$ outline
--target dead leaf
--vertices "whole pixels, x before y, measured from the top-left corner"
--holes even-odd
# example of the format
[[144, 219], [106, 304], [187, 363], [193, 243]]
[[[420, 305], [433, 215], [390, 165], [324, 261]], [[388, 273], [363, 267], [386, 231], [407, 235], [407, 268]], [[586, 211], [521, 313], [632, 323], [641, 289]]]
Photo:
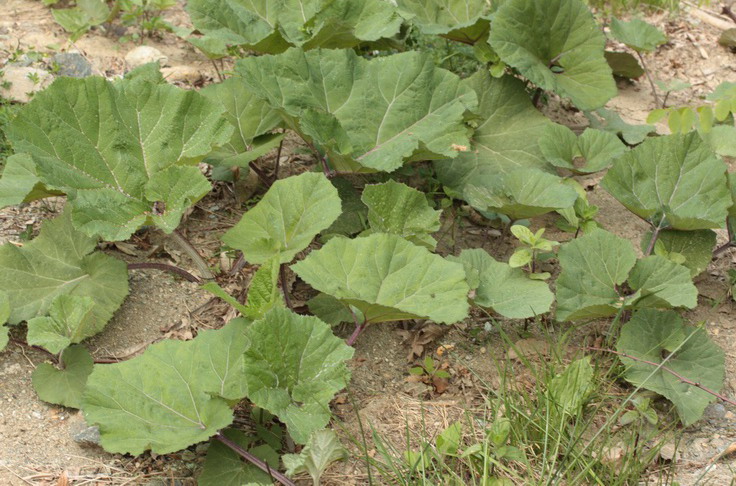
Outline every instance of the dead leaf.
[[417, 329], [405, 330], [399, 330], [398, 332], [401, 337], [404, 344], [408, 343], [410, 348], [407, 358], [407, 362], [412, 362], [416, 358], [424, 354], [425, 347], [443, 335], [449, 330], [449, 326], [442, 326], [432, 323]]
[[112, 245], [119, 251], [126, 254], [131, 256], [138, 257], [142, 256], [141, 253], [135, 245], [129, 243], [123, 242], [113, 242]]
[[527, 358], [542, 357], [547, 357], [550, 353], [550, 347], [548, 342], [546, 341], [534, 338], [518, 340], [514, 345], [514, 347], [507, 352], [507, 359], [516, 360], [523, 356]]
[[449, 382], [447, 379], [438, 377], [433, 375], [432, 380], [432, 384], [437, 394], [442, 394], [446, 392], [449, 386]]
[[441, 357], [448, 352], [449, 352], [455, 349], [455, 344], [449, 343], [448, 344], [444, 344], [438, 347], [436, 351], [436, 356]]
[[69, 486], [70, 482], [69, 483], [68, 475], [66, 471], [63, 471], [57, 481], [57, 486]]

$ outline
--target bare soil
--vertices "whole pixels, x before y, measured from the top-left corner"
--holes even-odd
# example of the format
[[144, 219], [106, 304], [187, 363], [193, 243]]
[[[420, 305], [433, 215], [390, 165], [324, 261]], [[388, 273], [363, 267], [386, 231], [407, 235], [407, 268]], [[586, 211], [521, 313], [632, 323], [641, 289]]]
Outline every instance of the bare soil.
[[[499, 385], [496, 360], [505, 357], [506, 347], [498, 336], [486, 333], [481, 341], [471, 331], [487, 321], [477, 315], [458, 326], [442, 329], [436, 337], [419, 323], [377, 326], [367, 330], [357, 343], [350, 388], [334, 402], [338, 425], [346, 437], [360, 437], [362, 429], [375, 429], [401, 449], [405, 447], [408, 429], [410, 441], [433, 435], [481, 403], [484, 387]], [[147, 484], [155, 479], [170, 484], [192, 483], [204, 455], [203, 447], [164, 457], [148, 455], [136, 458], [113, 455], [73, 440], [85, 427], [80, 412], [39, 402], [29, 380], [34, 367], [48, 358], [42, 353], [12, 343], [0, 359], [0, 484]], [[104, 332], [89, 343], [96, 358], [127, 358], [142, 352], [146, 345], [164, 338], [190, 339], [199, 329], [217, 327], [235, 314], [226, 305], [214, 301], [194, 284], [154, 271], [133, 271], [130, 278], [131, 295]], [[694, 87], [670, 95], [670, 105], [693, 104], [722, 81], [736, 81], [736, 55], [717, 45], [718, 29], [686, 12], [673, 16], [664, 13], [647, 17], [665, 31], [671, 41], [646, 59], [655, 78], [688, 80]], [[96, 74], [113, 76], [125, 73], [124, 55], [136, 45], [119, 41], [116, 35], [93, 31], [72, 45], [42, 2], [31, 0], [0, 0], [0, 61], [18, 48], [54, 53], [49, 46], [78, 50], [90, 61]], [[719, 404], [710, 407], [706, 419], [687, 430], [680, 446], [682, 456], [679, 483], [692, 485], [702, 474], [710, 484], [728, 484], [733, 478], [734, 459], [727, 457], [710, 464], [711, 459], [736, 441], [736, 409]], [[726, 352], [727, 378], [723, 393], [732, 397], [736, 391], [736, 306], [728, 296], [724, 272], [736, 262], [736, 253], [726, 253], [696, 281], [701, 294], [698, 310], [686, 313], [691, 322], [705, 321], [712, 337]], [[254, 195], [251, 187], [244, 198], [219, 185], [216, 191], [198, 204], [182, 228], [204, 256], [225, 269], [232, 263], [220, 255], [219, 236], [240, 218], [242, 200]], [[590, 201], [601, 207], [600, 221], [607, 229], [637, 244], [647, 227], [598, 186], [595, 175], [580, 181], [591, 186]], [[104, 250], [129, 261], [151, 260], [177, 264], [196, 274], [193, 264], [161, 236], [143, 232], [125, 246], [107, 246]], [[27, 230], [36, 231], [41, 221], [54, 216], [64, 202], [55, 200], [0, 210], [0, 242], [20, 241]], [[452, 376], [444, 393], [408, 378], [413, 342], [415, 351], [436, 354], [440, 346], [453, 351], [441, 357]], [[456, 241], [448, 242], [443, 232], [440, 246], [449, 252], [468, 247], [482, 247], [498, 258], [507, 257], [514, 249], [494, 231], [463, 220]], [[170, 33], [159, 38], [144, 41], [167, 55], [169, 67], [188, 66], [200, 71], [203, 84], [217, 77], [208, 60]], [[637, 82], [619, 81], [620, 95], [608, 104], [631, 123], [643, 123], [654, 104], [645, 78]], [[356, 458], [332, 467], [324, 479], [330, 484], [366, 484], [367, 472]], [[546, 109], [553, 118], [572, 126], [586, 123], [583, 116], [553, 98]], [[551, 215], [534, 222], [547, 228], [550, 238], [565, 241], [572, 236], [555, 229]], [[181, 6], [166, 12], [166, 20], [180, 26], [189, 22]], [[226, 287], [237, 296], [250, 276], [248, 267]], [[284, 174], [301, 171], [308, 160], [299, 156], [290, 158]], [[525, 337], [517, 324], [502, 323], [513, 340]], [[293, 289], [298, 304], [302, 304], [298, 282]], [[667, 127], [660, 123], [657, 130], [666, 134]], [[347, 337], [351, 329], [337, 330]]]

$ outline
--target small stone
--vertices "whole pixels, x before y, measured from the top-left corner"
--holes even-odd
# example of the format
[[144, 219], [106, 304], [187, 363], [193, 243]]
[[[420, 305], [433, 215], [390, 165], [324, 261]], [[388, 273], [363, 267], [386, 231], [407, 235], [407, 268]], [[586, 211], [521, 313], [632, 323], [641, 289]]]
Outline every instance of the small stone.
[[715, 403], [710, 405], [705, 409], [704, 413], [704, 417], [711, 420], [718, 420], [724, 418], [727, 411], [723, 405], [719, 403]]
[[134, 69], [145, 64], [155, 62], [159, 62], [160, 65], [164, 65], [168, 60], [167, 56], [166, 56], [157, 49], [149, 46], [138, 46], [126, 54], [125, 59], [126, 64], [130, 69]]
[[72, 437], [75, 442], [84, 447], [96, 447], [100, 445], [100, 434], [98, 426], [88, 426], [85, 424], [82, 425], [72, 430]]
[[53, 80], [53, 76], [46, 71], [37, 68], [16, 66], [6, 66], [3, 71], [3, 75], [0, 79], [0, 96], [9, 100], [22, 103], [29, 102], [33, 94], [46, 88]]
[[660, 458], [666, 461], [672, 461], [675, 457], [676, 449], [674, 443], [667, 442], [660, 448], [659, 453]]
[[75, 52], [67, 52], [65, 53], [60, 53], [55, 55], [52, 60], [59, 67], [58, 75], [77, 78], [83, 78], [92, 75], [92, 67], [85, 57], [79, 53]]
[[202, 79], [202, 73], [197, 69], [191, 66], [181, 65], [183, 66], [176, 66], [164, 68], [161, 71], [163, 77], [167, 82], [172, 83], [194, 84]]
[[37, 411], [34, 411], [30, 414], [34, 417], [33, 418], [40, 420], [43, 419], [43, 415], [39, 412]]

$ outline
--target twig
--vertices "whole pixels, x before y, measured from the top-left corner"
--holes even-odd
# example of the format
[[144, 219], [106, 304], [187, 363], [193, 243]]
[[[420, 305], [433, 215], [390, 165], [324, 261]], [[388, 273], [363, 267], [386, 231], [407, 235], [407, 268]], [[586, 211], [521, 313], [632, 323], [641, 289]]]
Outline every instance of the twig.
[[683, 383], [697, 388], [731, 405], [736, 406], [736, 401], [730, 399], [708, 388], [681, 375], [675, 371], [659, 363], [639, 358], [625, 353], [610, 349], [589, 346], [582, 349], [593, 351], [605, 352], [646, 364], [662, 369], [662, 370], [671, 374]]
[[723, 6], [721, 13], [724, 15], [728, 16], [729, 18], [735, 22], [736, 22], [736, 13], [733, 12], [729, 6]]
[[284, 299], [287, 306], [291, 311], [293, 308], [289, 294], [287, 283], [286, 272], [286, 268], [285, 264], [281, 264], [279, 270], [279, 275], [281, 283], [282, 290], [284, 295]]
[[178, 275], [190, 282], [197, 283], [201, 283], [200, 279], [183, 269], [176, 266], [167, 264], [150, 262], [142, 262], [138, 263], [128, 263], [128, 270], [151, 269], [161, 270]]
[[220, 82], [223, 82], [224, 80], [223, 76], [221, 72], [216, 63], [215, 59], [210, 59], [211, 62], [214, 67], [215, 70]]
[[715, 249], [713, 253], [713, 259], [717, 258], [719, 255], [727, 251], [732, 248], [736, 247], [736, 243], [732, 241], [730, 241]]
[[640, 60], [643, 67], [651, 88], [655, 103], [655, 108], [660, 107], [659, 99], [654, 82], [651, 76], [650, 72], [642, 55], [639, 51], [635, 50], [636, 53]]
[[257, 467], [267, 474], [273, 479], [285, 486], [296, 486], [296, 484], [280, 472], [274, 470], [266, 463], [244, 449], [236, 443], [228, 438], [220, 432], [213, 437], [227, 446], [244, 459]]
[[171, 239], [189, 256], [197, 268], [202, 278], [206, 280], [211, 280], [215, 278], [209, 267], [197, 250], [194, 247], [178, 230], [174, 230], [170, 235]]
[[249, 163], [249, 167], [258, 177], [259, 180], [267, 187], [271, 186], [271, 182], [264, 171], [255, 165], [254, 161]]
[[650, 241], [644, 253], [644, 256], [649, 256], [651, 255], [653, 251], [661, 229], [658, 224], [655, 228], [653, 225], [653, 230]]

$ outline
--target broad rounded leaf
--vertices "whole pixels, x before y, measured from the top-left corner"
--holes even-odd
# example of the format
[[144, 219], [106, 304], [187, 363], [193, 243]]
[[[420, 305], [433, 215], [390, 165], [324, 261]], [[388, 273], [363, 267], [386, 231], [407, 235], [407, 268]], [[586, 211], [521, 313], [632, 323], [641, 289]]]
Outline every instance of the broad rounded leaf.
[[492, 47], [506, 64], [515, 68], [524, 76], [543, 89], [553, 91], [562, 96], [570, 98], [577, 107], [586, 111], [600, 108], [617, 93], [616, 85], [604, 56], [605, 39], [587, 6], [580, 0], [549, 0], [542, 2], [534, 2], [526, 0], [507, 0], [499, 8], [494, 17], [489, 41]]
[[298, 443], [306, 443], [312, 433], [325, 427], [331, 418], [329, 403], [335, 394], [347, 385], [350, 374], [345, 362], [352, 357], [354, 350], [332, 334], [330, 327], [315, 317], [297, 315], [283, 308], [276, 308], [248, 327], [246, 334], [251, 343], [244, 356], [244, 378], [247, 388], [247, 396], [255, 405], [271, 412], [287, 425], [291, 437]]
[[510, 76], [506, 76], [499, 79], [491, 77], [487, 70], [481, 70], [463, 82], [476, 92], [479, 100], [479, 116], [478, 125], [472, 139], [470, 150], [459, 154], [455, 160], [436, 161], [434, 165], [439, 181], [456, 196], [461, 197], [467, 185], [479, 179], [491, 179], [518, 169], [527, 169], [552, 170], [545, 161], [537, 142], [544, 132], [544, 128], [552, 123], [533, 106], [521, 81]]
[[43, 347], [52, 353], [57, 354], [71, 344], [79, 342], [100, 332], [106, 323], [97, 321], [94, 314], [94, 301], [90, 296], [60, 295], [55, 298], [50, 307], [48, 316], [37, 317], [28, 321], [28, 329], [27, 340], [29, 344]]
[[716, 154], [729, 157], [736, 157], [736, 127], [727, 125], [716, 125], [707, 132], [700, 130], [699, 133], [701, 137]]
[[633, 303], [636, 308], [656, 307], [654, 308], [685, 307], [691, 309], [696, 307], [698, 291], [693, 282], [688, 268], [673, 262], [664, 257], [653, 255], [644, 258], [638, 261], [631, 272], [629, 278], [629, 284], [634, 291], [641, 291], [641, 296]]
[[534, 317], [548, 312], [553, 301], [554, 297], [548, 286], [545, 282], [531, 279], [519, 268], [512, 268], [507, 264], [496, 261], [485, 251], [481, 249], [463, 250], [458, 257], [449, 257], [449, 261], [456, 261], [463, 264], [470, 281], [477, 273], [477, 285], [472, 285], [475, 291], [474, 303], [481, 307], [492, 309], [502, 316], [513, 319], [518, 319]]
[[[688, 231], [670, 230], [664, 230], [659, 233], [657, 242], [662, 244], [665, 250], [669, 253], [677, 253], [684, 256], [686, 259], [682, 265], [689, 269], [692, 277], [696, 276], [703, 272], [711, 262], [713, 254], [713, 250], [716, 245], [716, 233], [711, 230]], [[649, 232], [642, 238], [642, 251], [648, 246], [651, 236], [651, 232]]]
[[253, 95], [241, 81], [235, 78], [228, 78], [224, 82], [209, 85], [199, 92], [215, 103], [221, 104], [225, 110], [225, 117], [235, 128], [230, 141], [214, 152], [209, 154], [205, 160], [209, 164], [228, 167], [236, 166], [244, 168], [248, 168], [248, 163], [280, 143], [283, 137], [265, 137], [261, 140], [253, 140], [267, 133], [281, 125], [282, 121], [280, 116], [263, 100]]
[[623, 52], [605, 51], [605, 57], [607, 62], [611, 68], [614, 75], [628, 79], [637, 79], [645, 74], [644, 70], [641, 66], [637, 58], [627, 52]]
[[292, 476], [301, 472], [308, 472], [312, 478], [315, 484], [320, 484], [320, 479], [322, 474], [329, 466], [332, 462], [345, 459], [348, 455], [347, 450], [341, 445], [336, 433], [333, 430], [325, 429], [314, 432], [310, 437], [308, 442], [299, 454], [284, 454], [283, 459], [287, 475]]
[[556, 124], [551, 124], [546, 127], [544, 135], [539, 140], [540, 147], [547, 161], [554, 166], [570, 170], [576, 173], [586, 174], [600, 171], [610, 167], [614, 160], [622, 155], [626, 151], [626, 147], [614, 133], [588, 128], [578, 137], [567, 126]]
[[280, 55], [245, 58], [239, 61], [236, 70], [255, 94], [267, 100], [284, 118], [289, 126], [325, 150], [331, 165], [336, 169], [394, 171], [406, 161], [456, 157], [458, 151], [467, 146], [469, 131], [463, 121], [464, 113], [476, 107], [476, 96], [456, 75], [436, 67], [429, 53], [409, 52], [368, 60], [349, 50], [318, 50], [306, 52], [298, 49], [291, 49]]
[[7, 158], [0, 180], [0, 208], [32, 201], [50, 196], [62, 194], [61, 193], [49, 190], [42, 184], [38, 178], [35, 164], [29, 154], [16, 154]]
[[[273, 485], [273, 481], [269, 475], [250, 463], [245, 461], [232, 449], [214, 438], [208, 448], [205, 462], [201, 473], [197, 478], [197, 486], [229, 486], [260, 485], [269, 486]], [[225, 436], [253, 455], [265, 462], [274, 470], [279, 470], [279, 455], [269, 445], [252, 446], [257, 438], [247, 436], [238, 430], [228, 429], [222, 432]]]
[[611, 22], [610, 28], [612, 36], [619, 41], [638, 52], [653, 52], [658, 46], [667, 42], [667, 36], [653, 25], [640, 19], [635, 18], [627, 22], [614, 17]]
[[46, 402], [73, 408], [80, 408], [83, 394], [88, 378], [93, 370], [94, 362], [92, 357], [84, 346], [72, 346], [64, 350], [62, 357], [64, 368], [59, 369], [48, 363], [42, 363], [37, 366], [32, 375], [32, 384], [40, 399]]
[[174, 452], [207, 439], [232, 422], [233, 415], [227, 400], [239, 400], [245, 396], [243, 353], [248, 343], [244, 333], [246, 322], [237, 318], [221, 330], [200, 332], [196, 338], [190, 341], [167, 340], [152, 345], [141, 355], [124, 362], [106, 365], [96, 365], [88, 380], [81, 407], [89, 424], [99, 425], [102, 446], [109, 452], [140, 454], [149, 449], [159, 454]]
[[469, 290], [462, 265], [444, 259], [395, 235], [379, 233], [356, 239], [334, 238], [319, 250], [313, 252], [304, 260], [291, 267], [297, 275], [316, 289], [356, 307], [364, 313], [368, 322], [382, 322], [423, 317], [442, 323], [455, 323], [468, 316], [467, 297]]
[[[635, 313], [631, 320], [623, 326], [617, 346], [618, 351], [632, 357], [620, 357], [626, 369], [625, 378], [635, 386], [641, 386], [664, 396], [674, 404], [684, 425], [689, 425], [700, 419], [706, 406], [715, 400], [714, 396], [696, 387], [683, 382], [680, 378], [663, 369], [665, 367], [685, 378], [717, 392], [722, 389], [725, 371], [724, 353], [716, 344], [711, 341], [705, 329], [686, 326], [679, 315], [673, 311], [660, 312], [652, 310], [643, 310]], [[661, 364], [662, 368], [656, 368]]]
[[378, 232], [396, 234], [416, 244], [426, 246], [433, 250], [437, 242], [429, 235], [440, 229], [440, 220], [441, 212], [431, 208], [425, 194], [404, 184], [391, 180], [381, 184], [367, 185], [364, 189], [362, 196], [362, 201], [368, 208], [368, 221], [373, 232]]
[[46, 315], [54, 299], [61, 295], [68, 295], [80, 297], [90, 297], [94, 302], [93, 314], [96, 328], [104, 326], [123, 302], [128, 293], [127, 267], [125, 263], [95, 250], [97, 240], [75, 230], [72, 224], [70, 211], [66, 209], [59, 217], [43, 224], [38, 237], [20, 247], [8, 243], [0, 247], [0, 291], [5, 291], [10, 301], [11, 311], [9, 323], [14, 324], [40, 316]]
[[530, 218], [556, 210], [571, 207], [578, 198], [577, 192], [561, 178], [538, 170], [528, 169], [519, 169], [506, 174], [493, 177], [478, 177], [468, 183], [463, 194], [466, 201], [475, 208], [481, 211], [491, 211], [507, 215], [513, 221]]
[[590, 356], [577, 360], [569, 364], [564, 372], [554, 377], [549, 383], [547, 393], [547, 397], [552, 403], [554, 412], [575, 417], [581, 413], [582, 407], [595, 389], [594, 381], [594, 371], [590, 361]]
[[320, 293], [306, 302], [310, 312], [324, 322], [332, 326], [336, 326], [344, 322], [348, 322], [352, 323], [356, 321], [359, 323], [365, 320], [362, 312], [358, 309], [347, 305], [334, 297], [323, 293]]
[[397, 0], [399, 12], [413, 23], [423, 34], [434, 35], [442, 35], [443, 37], [468, 44], [474, 44], [484, 38], [489, 31], [490, 24], [489, 17], [492, 8], [488, 0]]
[[347, 0], [191, 0], [187, 4], [187, 10], [195, 27], [206, 35], [197, 42], [205, 50], [223, 51], [225, 45], [239, 46], [252, 51], [264, 53], [279, 53], [291, 46], [302, 47], [306, 50], [318, 47], [331, 48], [351, 48], [361, 43], [394, 36], [400, 28], [402, 20], [391, 3], [383, 0], [363, 0], [359, 2]]
[[210, 185], [194, 165], [215, 146], [225, 143], [233, 132], [222, 115], [222, 109], [194, 91], [185, 91], [167, 84], [153, 84], [144, 79], [124, 80], [112, 83], [96, 76], [82, 79], [60, 78], [20, 111], [8, 128], [8, 135], [17, 150], [30, 153], [36, 165], [39, 180], [48, 187], [66, 193], [72, 206], [75, 225], [89, 235], [98, 235], [107, 240], [125, 240], [143, 224], [153, 224], [168, 232], [175, 230], [185, 210], [209, 191]]
[[561, 321], [611, 316], [616, 314], [622, 302], [617, 288], [627, 280], [629, 273], [636, 263], [636, 255], [629, 241], [602, 230], [598, 230], [562, 245], [559, 251], [559, 260], [562, 272], [557, 280], [557, 319]]
[[732, 203], [726, 177], [726, 165], [714, 155], [701, 140], [696, 132], [686, 135], [671, 135], [648, 140], [618, 159], [602, 181], [602, 186], [632, 212], [661, 228], [667, 228], [687, 230], [718, 228], [722, 226]]
[[629, 145], [637, 145], [646, 139], [649, 134], [656, 132], [656, 126], [647, 124], [639, 125], [629, 124], [623, 120], [619, 114], [613, 111], [602, 108], [586, 114], [592, 128], [611, 132], [617, 134]]
[[275, 257], [282, 263], [289, 263], [297, 253], [305, 249], [318, 233], [328, 228], [341, 214], [341, 203], [337, 190], [322, 173], [304, 173], [275, 182], [261, 200], [241, 218], [240, 222], [223, 235], [222, 241], [231, 247], [242, 251], [246, 260], [253, 263], [262, 264]]

